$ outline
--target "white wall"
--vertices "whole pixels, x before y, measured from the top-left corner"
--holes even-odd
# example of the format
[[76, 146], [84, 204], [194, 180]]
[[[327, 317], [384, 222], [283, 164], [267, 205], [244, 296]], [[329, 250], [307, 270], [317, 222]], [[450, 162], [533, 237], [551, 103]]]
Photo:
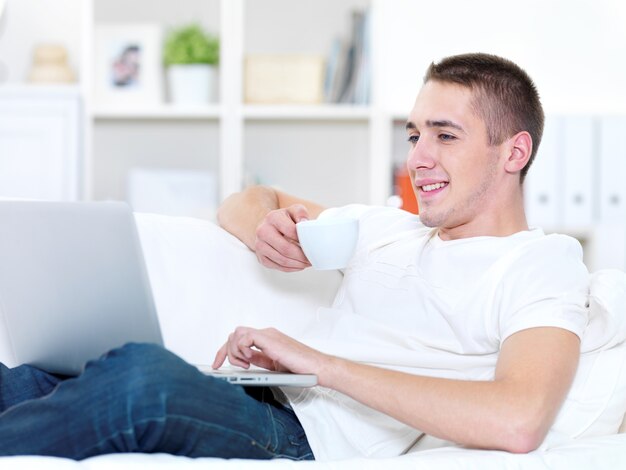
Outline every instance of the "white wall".
[[5, 81], [9, 83], [24, 82], [31, 68], [33, 47], [40, 43], [52, 43], [65, 45], [68, 50], [71, 68], [77, 73], [80, 59], [82, 0], [7, 0], [6, 11], [6, 28], [0, 39], [0, 60], [8, 69], [8, 76]]
[[547, 113], [626, 113], [626, 94], [624, 90], [626, 77], [626, 2], [620, 0], [527, 0], [520, 2], [501, 0], [450, 0], [443, 2], [408, 0], [381, 0], [376, 3], [382, 16], [381, 23], [386, 32], [386, 52], [376, 65], [387, 72], [382, 75], [384, 93], [380, 103], [395, 113], [407, 113], [418, 90], [425, 70], [431, 61], [453, 54], [478, 51], [503, 55], [524, 67], [537, 83]]

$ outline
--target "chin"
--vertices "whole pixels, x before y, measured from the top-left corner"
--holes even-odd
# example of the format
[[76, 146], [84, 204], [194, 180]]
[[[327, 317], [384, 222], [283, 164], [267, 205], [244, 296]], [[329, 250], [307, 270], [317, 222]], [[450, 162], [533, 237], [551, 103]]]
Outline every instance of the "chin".
[[422, 224], [428, 227], [436, 227], [440, 225], [439, 221], [434, 214], [429, 214], [427, 210], [426, 212], [421, 212], [419, 213], [420, 221]]

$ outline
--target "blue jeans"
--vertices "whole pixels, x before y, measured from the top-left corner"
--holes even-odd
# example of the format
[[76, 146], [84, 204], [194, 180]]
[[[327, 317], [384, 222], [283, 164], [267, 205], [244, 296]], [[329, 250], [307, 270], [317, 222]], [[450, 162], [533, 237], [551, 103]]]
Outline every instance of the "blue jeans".
[[265, 388], [248, 389], [206, 376], [180, 358], [158, 346], [143, 344], [129, 344], [88, 363], [83, 373], [76, 378], [62, 378], [25, 365], [11, 370], [0, 364], [0, 455], [46, 455], [81, 459], [100, 454], [123, 452], [167, 453], [195, 457], [270, 459], [280, 457], [296, 460], [314, 459], [304, 431], [292, 410], [275, 401], [270, 390]]

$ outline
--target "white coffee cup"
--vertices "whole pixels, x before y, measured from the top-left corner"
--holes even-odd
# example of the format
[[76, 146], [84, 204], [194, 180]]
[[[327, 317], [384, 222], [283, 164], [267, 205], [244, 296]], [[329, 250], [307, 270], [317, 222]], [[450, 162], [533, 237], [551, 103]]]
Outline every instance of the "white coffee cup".
[[346, 267], [353, 256], [357, 243], [359, 228], [359, 221], [353, 218], [339, 217], [304, 221], [295, 224], [301, 248], [315, 270], [341, 269]]

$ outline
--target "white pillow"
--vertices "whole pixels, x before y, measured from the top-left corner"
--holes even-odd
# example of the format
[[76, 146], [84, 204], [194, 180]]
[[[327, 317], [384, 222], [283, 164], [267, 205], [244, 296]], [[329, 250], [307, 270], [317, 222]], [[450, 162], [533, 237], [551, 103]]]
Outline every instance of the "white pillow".
[[592, 273], [590, 288], [590, 314], [604, 312], [609, 319], [605, 326], [607, 332], [610, 336], [605, 348], [612, 348], [621, 352], [620, 369], [606, 370], [606, 374], [613, 374], [619, 378], [615, 383], [615, 388], [604, 412], [599, 419], [604, 421], [610, 434], [619, 427], [618, 432], [626, 432], [626, 273], [616, 269], [605, 269]]
[[241, 325], [260, 327], [274, 326], [288, 334], [296, 335], [304, 331], [312, 320], [318, 307], [331, 305], [342, 275], [335, 271], [314, 271], [310, 269], [297, 273], [283, 273], [262, 267], [254, 255], [244, 244], [214, 223], [199, 219], [148, 214], [136, 214], [137, 225], [166, 347], [192, 363], [202, 364], [211, 363], [215, 353], [235, 327]]
[[589, 311], [589, 322], [582, 345], [583, 352], [577, 376], [562, 411], [569, 415], [556, 418], [572, 422], [576, 420], [580, 430], [576, 437], [608, 435], [617, 433], [626, 413], [626, 273], [615, 269], [607, 269], [594, 272], [590, 278]]

